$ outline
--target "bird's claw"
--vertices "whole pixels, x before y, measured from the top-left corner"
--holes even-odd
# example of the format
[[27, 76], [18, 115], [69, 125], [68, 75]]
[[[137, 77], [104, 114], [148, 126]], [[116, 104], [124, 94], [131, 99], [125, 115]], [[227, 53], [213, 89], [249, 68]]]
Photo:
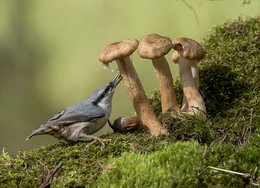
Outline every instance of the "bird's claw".
[[105, 146], [104, 142], [108, 142], [113, 141], [111, 139], [107, 139], [95, 138], [94, 141], [93, 141], [86, 145], [88, 146], [84, 147], [87, 149], [88, 148], [92, 145], [98, 141], [102, 144], [102, 149], [106, 148], [105, 147]]

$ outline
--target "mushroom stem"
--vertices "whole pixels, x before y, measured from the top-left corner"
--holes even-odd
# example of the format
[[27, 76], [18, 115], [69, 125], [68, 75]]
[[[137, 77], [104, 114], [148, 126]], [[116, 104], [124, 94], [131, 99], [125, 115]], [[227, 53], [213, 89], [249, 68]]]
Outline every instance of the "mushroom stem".
[[157, 118], [151, 106], [143, 88], [140, 80], [129, 56], [125, 56], [125, 57], [117, 59], [116, 60], [120, 72], [123, 76], [123, 81], [125, 85], [127, 92], [140, 119], [145, 129], [148, 130], [150, 134], [155, 135], [166, 134], [167, 132], [163, 127]]
[[[206, 53], [204, 47], [194, 40], [189, 38], [176, 38], [172, 40], [173, 47], [174, 49], [179, 52], [179, 67], [182, 87], [184, 92], [183, 103], [181, 110], [190, 114], [196, 114], [198, 110], [198, 108], [203, 111], [206, 112], [205, 104], [203, 99], [199, 92], [199, 77], [198, 73], [197, 62], [202, 59], [203, 59]], [[172, 55], [172, 60], [177, 62], [178, 56], [177, 52]]]
[[[196, 60], [191, 60], [190, 65], [192, 76], [195, 86], [195, 87], [198, 91], [199, 93], [199, 74], [197, 65], [198, 61]], [[185, 99], [185, 95], [184, 94], [182, 104], [181, 111], [187, 111], [188, 109], [188, 103], [186, 97]]]
[[[190, 64], [192, 76], [195, 84], [195, 88], [199, 91], [199, 74], [197, 65], [198, 61], [199, 60], [191, 60]], [[181, 109], [181, 111], [187, 111], [188, 109], [188, 103], [184, 95], [183, 97]], [[172, 55], [171, 60], [175, 63], [179, 63], [179, 53], [178, 51], [174, 51], [174, 53]]]
[[169, 108], [173, 107], [174, 110], [178, 112], [180, 111], [177, 101], [173, 83], [173, 80], [169, 65], [166, 59], [165, 60], [165, 56], [172, 48], [173, 47], [171, 39], [167, 37], [161, 36], [157, 34], [150, 34], [146, 36], [140, 41], [138, 48], [138, 52], [140, 56], [140, 57], [152, 60], [156, 73], [159, 84], [161, 96], [161, 103], [162, 113], [165, 113]]
[[187, 112], [189, 114], [193, 114], [197, 112], [198, 110], [195, 108], [193, 109], [192, 107], [197, 107], [201, 110], [205, 112], [206, 112], [206, 109], [203, 98], [202, 97], [196, 87], [195, 83], [193, 79], [192, 73], [190, 65], [191, 60], [189, 60], [185, 58], [184, 59], [181, 52], [180, 57], [179, 72], [182, 86], [183, 88], [184, 95], [188, 103], [188, 107]]
[[184, 112], [188, 110], [188, 103], [186, 98], [184, 94], [183, 95], [182, 103], [181, 110], [183, 112]]
[[171, 74], [169, 65], [164, 55], [161, 57], [154, 59], [152, 59], [153, 65], [156, 71], [157, 78], [158, 78], [161, 96], [162, 112], [163, 113], [165, 113], [168, 109], [172, 107], [178, 112], [180, 111], [176, 98], [175, 90], [174, 88], [172, 74]]
[[191, 69], [193, 80], [194, 80], [196, 89], [199, 91], [199, 73], [197, 65], [198, 61], [197, 60], [193, 60], [192, 62], [191, 60], [190, 66], [191, 64]]

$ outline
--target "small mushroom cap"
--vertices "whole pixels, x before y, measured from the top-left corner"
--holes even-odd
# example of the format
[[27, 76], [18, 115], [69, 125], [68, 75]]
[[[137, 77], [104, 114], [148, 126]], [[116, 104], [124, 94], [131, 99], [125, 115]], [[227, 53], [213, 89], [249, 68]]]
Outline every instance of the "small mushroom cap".
[[172, 42], [173, 46], [173, 50], [174, 49], [180, 52], [181, 51], [183, 50], [183, 54], [182, 52], [183, 57], [192, 60], [198, 60], [203, 59], [206, 54], [206, 51], [203, 46], [202, 47], [199, 43], [192, 39], [188, 38], [175, 38]]
[[178, 51], [174, 51], [171, 57], [171, 59], [174, 63], [178, 64], [179, 62], [179, 52]]
[[157, 34], [150, 34], [146, 36], [140, 41], [140, 42], [137, 50], [140, 57], [148, 59], [155, 59], [163, 56], [167, 54], [172, 48], [172, 46], [171, 39], [167, 37], [161, 36]]
[[100, 53], [99, 60], [104, 63], [109, 63], [113, 61], [114, 60], [127, 56], [131, 55], [136, 49], [137, 49], [139, 41], [135, 39], [127, 39], [120, 42], [113, 43], [107, 46], [101, 54]]

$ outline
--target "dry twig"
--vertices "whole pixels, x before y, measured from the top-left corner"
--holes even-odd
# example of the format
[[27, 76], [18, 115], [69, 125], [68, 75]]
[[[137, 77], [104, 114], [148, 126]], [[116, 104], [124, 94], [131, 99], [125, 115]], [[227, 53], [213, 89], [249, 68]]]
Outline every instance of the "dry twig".
[[244, 176], [248, 175], [246, 174], [234, 171], [227, 170], [215, 167], [209, 166], [208, 167], [208, 168], [216, 170], [225, 172], [234, 174]]
[[[238, 175], [246, 177], [250, 177], [250, 175], [248, 174], [243, 173], [229, 170], [219, 168], [210, 166], [208, 166], [208, 168], [220, 171], [229, 173]], [[252, 185], [260, 187], [260, 185], [252, 182], [250, 182]]]
[[61, 167], [63, 165], [62, 160], [56, 167], [47, 177], [44, 181], [39, 187], [39, 188], [43, 188], [47, 187], [50, 183], [52, 179], [56, 173]]
[[252, 120], [253, 112], [253, 108], [251, 108], [250, 115], [249, 129], [249, 135], [247, 141], [249, 144], [251, 135], [252, 129]]
[[243, 143], [240, 145], [242, 146], [247, 143], [250, 143], [250, 139], [252, 130], [252, 120], [253, 112], [253, 108], [251, 108], [250, 111], [250, 118], [249, 123], [246, 129], [247, 130], [244, 130], [242, 135]]
[[221, 145], [227, 136], [228, 135], [225, 135], [218, 145], [217, 148]]

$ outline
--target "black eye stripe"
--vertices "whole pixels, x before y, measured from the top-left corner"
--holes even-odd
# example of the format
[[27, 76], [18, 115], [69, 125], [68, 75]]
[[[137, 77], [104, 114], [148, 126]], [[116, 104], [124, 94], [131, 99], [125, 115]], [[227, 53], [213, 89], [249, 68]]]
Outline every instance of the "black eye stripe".
[[97, 105], [100, 101], [108, 92], [108, 91], [113, 89], [112, 84], [109, 84], [103, 92], [93, 103], [93, 104]]

